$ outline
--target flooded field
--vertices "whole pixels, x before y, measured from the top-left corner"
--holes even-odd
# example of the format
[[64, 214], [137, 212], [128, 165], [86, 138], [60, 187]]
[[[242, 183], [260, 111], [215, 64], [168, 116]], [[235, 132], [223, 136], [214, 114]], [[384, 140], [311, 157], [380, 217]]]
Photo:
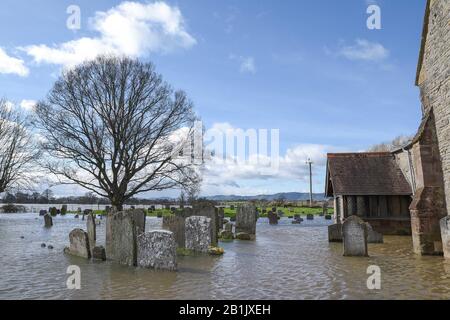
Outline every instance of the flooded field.
[[[327, 242], [327, 226], [329, 222], [318, 216], [314, 221], [306, 221], [299, 225], [291, 225], [289, 219], [282, 219], [279, 226], [270, 226], [266, 219], [259, 219], [257, 226], [257, 240], [253, 242], [237, 241], [219, 244], [226, 250], [225, 255], [218, 257], [204, 256], [179, 258], [179, 272], [155, 271], [121, 266], [108, 262], [94, 262], [62, 254], [63, 248], [68, 245], [68, 234], [74, 228], [85, 228], [85, 222], [70, 215], [54, 218], [54, 227], [45, 230], [43, 218], [34, 213], [21, 214], [0, 214], [0, 244], [1, 250], [0, 299], [271, 299], [450, 299], [450, 262], [440, 257], [419, 257], [413, 254], [410, 237], [385, 237], [385, 243], [369, 245], [370, 258], [346, 258], [342, 256], [342, 244]], [[81, 269], [82, 290], [68, 290], [66, 286], [67, 275], [66, 270], [69, 265], [78, 265]], [[366, 285], [367, 277], [366, 270], [371, 264], [381, 267], [382, 290], [369, 290]], [[147, 218], [147, 229], [160, 229], [161, 219]], [[105, 219], [98, 229], [98, 243], [104, 243]], [[53, 250], [41, 247], [41, 243], [54, 246]]]

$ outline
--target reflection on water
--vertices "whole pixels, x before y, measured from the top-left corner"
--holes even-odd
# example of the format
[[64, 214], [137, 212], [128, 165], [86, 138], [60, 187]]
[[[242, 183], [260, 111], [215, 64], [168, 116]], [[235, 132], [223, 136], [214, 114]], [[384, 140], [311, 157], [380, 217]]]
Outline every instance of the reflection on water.
[[[327, 242], [327, 221], [321, 218], [298, 225], [291, 225], [289, 219], [283, 219], [279, 226], [269, 226], [266, 219], [260, 219], [257, 228], [257, 240], [253, 242], [241, 242], [221, 243], [227, 252], [221, 257], [183, 257], [179, 259], [179, 271], [175, 273], [126, 267], [107, 262], [94, 262], [62, 254], [64, 246], [68, 245], [68, 234], [73, 228], [80, 227], [85, 229], [85, 221], [68, 216], [54, 218], [54, 228], [44, 229], [42, 217], [31, 214], [0, 215], [0, 244], [1, 248], [0, 299], [229, 299], [420, 299], [450, 299], [450, 262], [440, 257], [419, 257], [413, 254], [411, 239], [407, 237], [385, 237], [385, 243], [369, 245], [369, 258], [342, 257], [342, 244]], [[66, 289], [66, 267], [73, 264], [81, 267], [82, 290], [70, 290]], [[366, 270], [369, 265], [378, 265], [382, 272], [382, 290], [369, 291], [366, 286], [367, 277]], [[161, 228], [161, 219], [148, 218], [147, 230]], [[100, 244], [104, 241], [104, 219], [97, 231]], [[41, 243], [52, 244], [54, 249], [41, 248]]]

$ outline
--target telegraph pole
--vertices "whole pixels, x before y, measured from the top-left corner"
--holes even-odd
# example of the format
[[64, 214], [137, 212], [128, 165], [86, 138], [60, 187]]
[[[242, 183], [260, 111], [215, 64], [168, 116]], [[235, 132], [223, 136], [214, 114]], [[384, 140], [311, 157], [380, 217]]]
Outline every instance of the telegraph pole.
[[312, 186], [312, 163], [313, 163], [309, 157], [306, 162], [306, 163], [309, 167], [309, 174], [310, 180], [309, 178], [310, 186], [310, 207], [314, 206], [313, 205], [313, 201]]

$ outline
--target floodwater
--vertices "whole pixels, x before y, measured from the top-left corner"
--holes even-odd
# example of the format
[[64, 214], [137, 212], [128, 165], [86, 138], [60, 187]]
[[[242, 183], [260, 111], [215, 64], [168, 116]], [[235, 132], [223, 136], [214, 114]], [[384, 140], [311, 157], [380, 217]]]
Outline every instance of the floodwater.
[[[219, 244], [227, 251], [222, 257], [203, 256], [178, 258], [179, 272], [168, 272], [126, 267], [107, 262], [94, 262], [63, 254], [63, 249], [68, 243], [68, 234], [74, 228], [85, 228], [85, 222], [70, 215], [54, 218], [54, 227], [45, 230], [43, 219], [34, 213], [21, 214], [0, 214], [0, 299], [271, 299], [450, 299], [450, 261], [440, 257], [419, 257], [413, 254], [410, 237], [385, 237], [385, 244], [369, 244], [369, 258], [342, 257], [342, 244], [327, 242], [327, 226], [329, 222], [318, 216], [314, 221], [306, 221], [299, 225], [291, 225], [289, 219], [282, 219], [279, 226], [270, 226], [266, 219], [259, 219], [257, 227], [257, 240], [253, 242], [237, 241]], [[66, 271], [69, 265], [78, 265], [81, 269], [81, 290], [68, 290], [66, 284], [68, 275]], [[381, 267], [381, 290], [368, 290], [366, 283], [368, 276], [367, 269], [371, 264]], [[155, 218], [147, 218], [147, 230], [161, 228], [161, 220]], [[105, 219], [98, 229], [98, 242], [104, 242]], [[53, 245], [55, 249], [41, 248], [41, 243]]]

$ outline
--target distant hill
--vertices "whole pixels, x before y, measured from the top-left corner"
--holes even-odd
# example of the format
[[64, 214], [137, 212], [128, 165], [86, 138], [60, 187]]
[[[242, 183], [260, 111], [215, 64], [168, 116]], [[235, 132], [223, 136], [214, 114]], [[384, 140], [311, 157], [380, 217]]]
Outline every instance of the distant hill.
[[[309, 193], [291, 192], [284, 193], [280, 193], [268, 195], [245, 196], [231, 195], [220, 195], [210, 196], [204, 197], [209, 200], [220, 201], [236, 201], [259, 200], [264, 200], [271, 201], [283, 198], [287, 201], [298, 201], [309, 200]], [[319, 201], [324, 199], [324, 193], [313, 193], [313, 200]]]

